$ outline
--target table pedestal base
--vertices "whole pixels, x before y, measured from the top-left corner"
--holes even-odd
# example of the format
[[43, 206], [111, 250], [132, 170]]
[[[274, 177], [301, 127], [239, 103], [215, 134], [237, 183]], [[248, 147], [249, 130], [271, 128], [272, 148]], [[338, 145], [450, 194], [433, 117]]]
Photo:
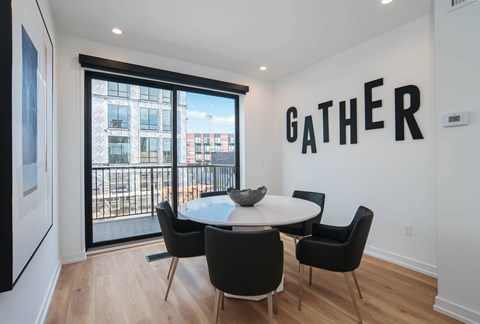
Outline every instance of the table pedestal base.
[[[234, 295], [226, 293], [225, 292], [225, 297], [241, 299], [247, 300], [258, 301], [265, 299], [267, 296], [266, 294], [262, 295], [254, 296], [246, 296]], [[282, 292], [284, 288], [284, 277], [282, 274], [282, 279], [280, 284], [277, 289], [277, 293]]]

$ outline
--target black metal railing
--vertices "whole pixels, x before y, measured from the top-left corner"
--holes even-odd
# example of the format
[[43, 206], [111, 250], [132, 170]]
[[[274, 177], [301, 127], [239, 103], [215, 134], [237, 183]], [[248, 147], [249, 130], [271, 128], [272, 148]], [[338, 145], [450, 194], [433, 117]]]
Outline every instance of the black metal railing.
[[[172, 168], [168, 166], [93, 166], [92, 171], [92, 216], [94, 220], [136, 215], [154, 214], [154, 208], [157, 203], [164, 200], [172, 200]], [[178, 166], [178, 200], [179, 204], [199, 197], [201, 192], [224, 190], [230, 187], [235, 187], [235, 179], [234, 166], [213, 165], [200, 165], [196, 166]]]

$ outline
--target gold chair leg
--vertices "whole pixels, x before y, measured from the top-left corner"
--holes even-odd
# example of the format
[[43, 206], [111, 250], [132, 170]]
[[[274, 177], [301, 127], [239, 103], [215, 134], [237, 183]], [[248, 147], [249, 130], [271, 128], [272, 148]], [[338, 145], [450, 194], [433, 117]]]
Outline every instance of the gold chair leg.
[[219, 306], [221, 297], [220, 297], [222, 293], [219, 289], [215, 289], [214, 307], [214, 323], [216, 323], [218, 322]]
[[350, 281], [349, 280], [347, 273], [345, 271], [344, 275], [345, 279], [349, 292], [350, 295], [354, 305], [355, 310], [357, 314], [359, 321], [359, 323], [362, 323], [361, 314], [360, 316], [360, 311], [357, 304]]
[[273, 310], [274, 314], [278, 314], [278, 306], [277, 301], [278, 297], [277, 294], [277, 290], [276, 288], [273, 292]]
[[273, 324], [273, 315], [272, 298], [272, 293], [268, 293], [267, 295], [268, 305], [269, 323], [272, 324]]
[[169, 279], [172, 269], [175, 259], [175, 257], [172, 257], [172, 258], [169, 269], [167, 276], [167, 279]]
[[221, 292], [221, 309], [224, 310], [224, 292]]
[[352, 275], [354, 279], [355, 284], [357, 288], [358, 292], [360, 298], [363, 299], [363, 298], [359, 285], [356, 275], [355, 271], [352, 271]]
[[299, 312], [301, 309], [302, 298], [303, 290], [303, 279], [304, 269], [304, 265], [300, 263], [299, 268], [299, 291], [298, 308]]
[[310, 266], [309, 271], [309, 285], [313, 284], [312, 283], [312, 268], [314, 267]]
[[170, 276], [166, 293], [165, 298], [164, 300], [166, 301], [168, 297], [169, 292], [174, 276], [177, 266], [179, 258], [178, 257], [174, 257], [173, 264], [172, 272], [171, 272]]

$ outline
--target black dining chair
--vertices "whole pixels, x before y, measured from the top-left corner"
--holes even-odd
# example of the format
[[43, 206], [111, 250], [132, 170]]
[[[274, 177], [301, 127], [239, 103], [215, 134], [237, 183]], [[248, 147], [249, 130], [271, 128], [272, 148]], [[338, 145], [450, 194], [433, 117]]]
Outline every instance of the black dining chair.
[[200, 194], [200, 198], [204, 198], [208, 197], [217, 196], [227, 195], [227, 192], [225, 191], [214, 191], [210, 192], [201, 192]]
[[194, 222], [189, 220], [179, 219], [176, 217], [168, 201], [163, 201], [156, 205], [156, 211], [162, 233], [166, 247], [168, 253], [172, 255], [172, 261], [168, 272], [167, 279], [169, 279], [168, 285], [164, 301], [167, 300], [169, 292], [177, 266], [179, 258], [192, 257], [201, 256], [205, 254], [205, 237], [204, 230], [206, 225]]
[[[227, 191], [213, 191], [211, 192], [201, 192], [200, 194], [200, 198], [212, 197], [217, 196], [222, 196], [227, 195]], [[232, 227], [230, 226], [215, 226], [226, 230], [232, 230]]]
[[[281, 283], [283, 271], [283, 245], [278, 230], [273, 229], [258, 231], [229, 231], [207, 226], [205, 230], [205, 249], [210, 281], [215, 288], [214, 319], [217, 323], [220, 304], [224, 297], [224, 293], [245, 296], [254, 296], [267, 294], [268, 303], [269, 321], [273, 324], [273, 307], [276, 313], [276, 289]], [[273, 292], [275, 306], [272, 305], [272, 294]]]
[[276, 228], [282, 233], [294, 238], [295, 244], [297, 243], [297, 240], [312, 234], [312, 225], [315, 224], [320, 223], [323, 213], [325, 201], [325, 194], [323, 193], [295, 190], [293, 193], [292, 197], [307, 200], [315, 203], [320, 206], [321, 209], [319, 214], [312, 218], [302, 222], [291, 224], [286, 225], [274, 226]]
[[336, 272], [343, 272], [349, 293], [351, 297], [360, 323], [362, 322], [360, 312], [347, 274], [351, 272], [360, 297], [363, 299], [355, 272], [360, 264], [374, 215], [372, 211], [364, 206], [360, 206], [350, 224], [344, 227], [321, 224], [314, 224], [311, 236], [301, 239], [296, 246], [296, 257], [300, 264], [299, 275], [299, 294], [298, 309], [301, 310], [301, 306], [303, 289], [303, 281], [304, 265]]

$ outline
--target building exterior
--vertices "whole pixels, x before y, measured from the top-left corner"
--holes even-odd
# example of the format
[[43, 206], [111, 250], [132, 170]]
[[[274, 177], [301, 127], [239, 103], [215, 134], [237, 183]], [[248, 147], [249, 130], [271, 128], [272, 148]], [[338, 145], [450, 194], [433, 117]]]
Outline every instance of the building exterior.
[[186, 159], [188, 164], [201, 164], [224, 165], [234, 165], [235, 138], [234, 134], [224, 133], [187, 133], [186, 143], [187, 151]]

